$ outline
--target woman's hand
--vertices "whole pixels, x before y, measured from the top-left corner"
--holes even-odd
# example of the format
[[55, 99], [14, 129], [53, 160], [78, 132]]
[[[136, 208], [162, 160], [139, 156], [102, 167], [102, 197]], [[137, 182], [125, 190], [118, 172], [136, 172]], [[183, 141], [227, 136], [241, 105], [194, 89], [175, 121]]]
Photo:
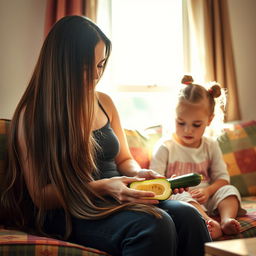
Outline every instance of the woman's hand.
[[192, 195], [192, 199], [193, 197], [198, 203], [203, 204], [207, 202], [210, 196], [210, 195], [207, 188], [201, 188], [197, 189], [193, 189], [190, 193]]
[[130, 177], [122, 176], [120, 177], [114, 177], [107, 179], [105, 179], [104, 184], [104, 188], [105, 194], [109, 195], [116, 199], [119, 203], [126, 202], [133, 202], [145, 204], [158, 204], [159, 202], [158, 200], [150, 199], [145, 199], [145, 197], [153, 197], [156, 195], [152, 192], [148, 191], [142, 191], [128, 188], [128, 184], [129, 184], [135, 181], [141, 181], [145, 179], [146, 178]]
[[[135, 177], [148, 179], [165, 178], [166, 178], [165, 176], [161, 175], [155, 171], [154, 170], [146, 169], [141, 169], [137, 174]], [[182, 193], [185, 191], [188, 191], [189, 188], [177, 188], [172, 191], [173, 194]], [[172, 177], [176, 177], [176, 175], [172, 175]]]
[[136, 176], [135, 177], [141, 178], [145, 178], [146, 180], [151, 179], [162, 178], [166, 178], [166, 177], [161, 175], [155, 171], [154, 170], [146, 169], [140, 169], [142, 170], [138, 171]]

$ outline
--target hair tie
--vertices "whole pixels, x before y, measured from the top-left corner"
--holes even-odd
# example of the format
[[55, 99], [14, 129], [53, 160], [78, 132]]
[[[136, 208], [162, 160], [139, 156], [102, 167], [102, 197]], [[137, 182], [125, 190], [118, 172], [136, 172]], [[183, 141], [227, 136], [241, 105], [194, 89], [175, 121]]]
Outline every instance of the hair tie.
[[212, 97], [214, 92], [214, 91], [211, 87], [209, 90], [208, 88], [208, 92]]
[[188, 75], [184, 75], [184, 77], [183, 77], [181, 82], [182, 84], [191, 85], [192, 84], [194, 80], [193, 80], [192, 76]]

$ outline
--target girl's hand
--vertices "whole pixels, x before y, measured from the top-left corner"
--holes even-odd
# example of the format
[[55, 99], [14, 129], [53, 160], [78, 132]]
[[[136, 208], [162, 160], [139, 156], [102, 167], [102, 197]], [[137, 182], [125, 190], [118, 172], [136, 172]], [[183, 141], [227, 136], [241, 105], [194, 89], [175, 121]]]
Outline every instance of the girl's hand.
[[166, 178], [166, 177], [161, 175], [155, 171], [154, 170], [146, 169], [141, 169], [137, 174], [135, 177], [142, 178], [147, 179], [145, 180], [151, 179], [162, 178]]
[[201, 188], [197, 189], [194, 189], [191, 191], [190, 192], [192, 196], [192, 198], [194, 198], [198, 203], [203, 204], [207, 202], [210, 196], [209, 192], [208, 192], [207, 188]]
[[[190, 189], [187, 187], [185, 188], [177, 188], [172, 191], [173, 194], [184, 193], [182, 192], [187, 191]], [[177, 174], [176, 176], [175, 174], [170, 177], [173, 178], [177, 176]]]
[[133, 202], [145, 204], [157, 204], [160, 202], [157, 200], [149, 199], [145, 199], [145, 197], [153, 197], [156, 195], [152, 192], [148, 191], [141, 191], [128, 188], [128, 184], [135, 181], [141, 181], [146, 179], [144, 178], [130, 177], [122, 176], [120, 177], [113, 177], [105, 180], [104, 185], [105, 194], [109, 195], [116, 199], [119, 203], [126, 202]]

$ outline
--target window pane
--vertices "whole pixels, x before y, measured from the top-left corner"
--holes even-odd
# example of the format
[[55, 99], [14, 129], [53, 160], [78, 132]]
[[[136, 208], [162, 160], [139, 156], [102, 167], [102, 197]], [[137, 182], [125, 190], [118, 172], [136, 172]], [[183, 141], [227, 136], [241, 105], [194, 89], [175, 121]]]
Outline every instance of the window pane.
[[148, 127], [157, 125], [161, 124], [169, 127], [172, 121], [173, 111], [174, 94], [170, 92], [166, 92], [162, 93], [161, 92], [153, 93], [134, 93], [122, 92], [118, 92], [111, 95], [118, 108], [118, 112], [120, 113], [122, 123], [125, 128], [138, 129], [143, 129]]
[[181, 72], [183, 64], [182, 49], [182, 1], [178, 0], [112, 0], [112, 30], [114, 83], [118, 85], [166, 85], [170, 86], [173, 80], [172, 78]]
[[97, 23], [110, 38], [113, 45], [112, 53], [105, 73], [98, 86], [98, 90], [108, 93], [113, 99], [117, 106], [124, 127], [131, 128], [142, 129], [146, 127], [165, 123], [170, 119], [171, 111], [173, 108], [173, 90], [176, 90], [183, 75], [183, 57], [182, 16], [182, 0], [99, 0], [99, 15]]

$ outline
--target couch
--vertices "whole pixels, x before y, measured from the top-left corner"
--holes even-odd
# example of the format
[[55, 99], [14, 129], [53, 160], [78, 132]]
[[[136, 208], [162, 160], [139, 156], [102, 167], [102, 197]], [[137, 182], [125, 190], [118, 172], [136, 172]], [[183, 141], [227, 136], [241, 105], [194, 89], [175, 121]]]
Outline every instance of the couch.
[[[240, 234], [233, 236], [222, 236], [220, 240], [251, 237], [256, 236], [256, 121], [242, 122], [230, 125], [218, 139], [221, 148], [223, 153], [223, 157], [228, 167], [231, 178], [231, 183], [238, 188], [242, 196], [242, 200], [243, 207], [247, 209], [247, 214], [238, 218], [239, 222], [241, 223], [242, 229]], [[0, 227], [0, 256], [18, 255], [53, 256], [57, 255], [70, 256], [91, 256], [108, 255], [107, 253], [94, 249], [67, 242], [49, 238], [37, 236], [25, 233], [18, 230], [11, 230], [4, 227], [4, 222]], [[125, 129], [125, 132], [132, 155], [143, 168], [148, 168], [154, 146], [161, 136], [162, 132], [161, 126], [157, 126], [148, 128], [142, 131]], [[6, 167], [6, 150], [7, 134], [10, 122], [9, 120], [0, 119], [0, 194], [1, 192], [1, 183], [5, 177]]]

